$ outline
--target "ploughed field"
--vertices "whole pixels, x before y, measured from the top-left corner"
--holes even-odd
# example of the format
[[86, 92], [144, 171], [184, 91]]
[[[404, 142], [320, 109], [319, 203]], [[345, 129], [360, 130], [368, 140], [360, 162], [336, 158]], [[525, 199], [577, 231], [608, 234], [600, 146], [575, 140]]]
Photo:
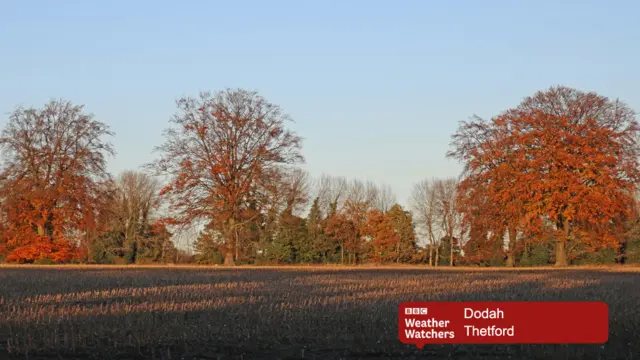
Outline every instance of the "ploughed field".
[[[633, 359], [640, 355], [640, 269], [620, 268], [599, 269], [483, 270], [474, 269], [434, 270], [423, 268], [285, 268], [137, 267], [45, 266], [37, 267], [1, 266], [0, 271], [0, 358], [127, 359], [252, 359], [461, 358], [553, 359], [572, 358]], [[608, 344], [602, 345], [426, 345], [421, 351], [412, 345], [404, 345], [398, 341], [398, 304], [404, 301], [522, 301], [567, 300], [607, 301], [610, 312], [610, 334]]]

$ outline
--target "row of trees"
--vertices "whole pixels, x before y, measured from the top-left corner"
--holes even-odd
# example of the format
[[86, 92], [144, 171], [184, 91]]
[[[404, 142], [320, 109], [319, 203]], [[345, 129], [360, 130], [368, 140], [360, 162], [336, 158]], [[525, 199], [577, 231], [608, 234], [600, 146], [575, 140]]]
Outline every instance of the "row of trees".
[[[281, 187], [281, 197], [275, 194], [270, 198], [273, 202], [266, 211], [251, 221], [239, 235], [241, 252], [236, 254], [236, 259], [246, 262], [267, 261], [281, 263], [335, 263], [354, 264], [371, 261], [376, 262], [410, 262], [417, 250], [416, 240], [411, 215], [395, 202], [395, 197], [388, 186], [379, 187], [374, 183], [355, 180], [348, 182], [343, 178], [323, 176], [314, 185], [305, 171], [295, 170], [289, 174]], [[222, 233], [209, 223], [196, 244], [198, 262], [211, 262], [217, 260], [207, 254], [216, 254], [219, 262], [223, 257], [207, 249], [222, 249], [225, 239]], [[312, 194], [316, 196], [308, 207]]]
[[[0, 136], [0, 255], [6, 262], [74, 262], [117, 263], [178, 262], [219, 263], [410, 263], [444, 266], [466, 265], [495, 266], [630, 262], [639, 261], [637, 187], [639, 176], [636, 114], [622, 102], [564, 87], [553, 87], [524, 99], [522, 103], [488, 120], [476, 117], [460, 124], [447, 155], [458, 160], [465, 166], [460, 178], [426, 179], [414, 185], [408, 210], [398, 204], [390, 186], [324, 175], [314, 181], [298, 166], [304, 162], [301, 138], [286, 127], [290, 119], [283, 111], [254, 92], [233, 89], [177, 100], [178, 110], [163, 133], [165, 141], [155, 149], [156, 159], [138, 171], [126, 171], [115, 178], [106, 171], [107, 157], [116, 154], [108, 139], [114, 135], [107, 126], [68, 101], [53, 101], [41, 108], [17, 108], [11, 115]], [[195, 255], [176, 248], [174, 235], [196, 228]]]
[[[420, 246], [416, 232], [416, 221], [410, 212], [397, 203], [391, 188], [357, 180], [348, 181], [344, 178], [324, 175], [312, 182], [306, 172], [294, 170], [280, 188], [282, 196], [275, 195], [269, 198], [275, 201], [268, 209], [249, 223], [238, 235], [240, 251], [235, 254], [235, 259], [248, 263], [325, 263], [358, 264], [367, 262], [380, 263], [408, 263], [451, 264], [451, 248], [443, 241], [432, 239], [428, 247]], [[210, 222], [196, 242], [196, 261], [200, 263], [223, 263], [225, 235]], [[448, 227], [439, 225], [449, 214], [434, 212], [431, 216], [433, 223], [431, 235], [448, 235], [442, 231]], [[447, 189], [444, 185], [452, 182], [437, 181], [444, 186], [438, 189]], [[313, 199], [309, 208], [309, 199]]]

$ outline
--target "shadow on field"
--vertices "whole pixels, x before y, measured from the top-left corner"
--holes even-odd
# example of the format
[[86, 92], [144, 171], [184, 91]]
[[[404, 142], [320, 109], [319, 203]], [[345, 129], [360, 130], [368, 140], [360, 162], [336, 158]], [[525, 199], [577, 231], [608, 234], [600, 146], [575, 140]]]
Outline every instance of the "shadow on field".
[[[1, 269], [0, 276], [5, 295], [1, 295], [0, 310], [6, 330], [0, 330], [0, 352], [41, 357], [131, 359], [352, 359], [361, 358], [558, 359], [633, 359], [640, 351], [640, 310], [640, 272], [627, 271], [569, 270], [450, 271], [407, 269], [315, 269], [311, 270], [275, 269], [126, 269], [28, 269]], [[398, 305], [405, 301], [606, 301], [610, 311], [610, 338], [606, 345], [428, 345], [419, 351], [415, 346], [401, 344], [398, 339]]]

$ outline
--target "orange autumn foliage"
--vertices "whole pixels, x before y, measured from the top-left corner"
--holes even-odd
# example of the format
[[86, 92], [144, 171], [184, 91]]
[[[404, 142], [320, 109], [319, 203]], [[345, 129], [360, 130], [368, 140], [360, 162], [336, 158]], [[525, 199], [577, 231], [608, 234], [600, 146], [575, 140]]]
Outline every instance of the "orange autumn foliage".
[[99, 184], [101, 179], [108, 178], [105, 168], [105, 154], [114, 154], [110, 144], [100, 141], [100, 136], [111, 135], [105, 125], [84, 114], [81, 106], [75, 106], [68, 102], [55, 101], [48, 104], [42, 109], [17, 109], [11, 116], [0, 137], [0, 149], [5, 160], [0, 173], [0, 211], [2, 215], [4, 231], [0, 235], [1, 250], [7, 261], [28, 262], [47, 259], [54, 262], [63, 262], [84, 257], [84, 251], [79, 250], [78, 246], [83, 234], [95, 226], [95, 216], [100, 197]]
[[492, 231], [501, 232], [506, 228], [516, 228], [522, 231], [535, 231], [543, 218], [556, 225], [556, 265], [565, 265], [567, 260], [566, 246], [568, 242], [585, 244], [592, 248], [617, 244], [609, 225], [612, 221], [627, 214], [631, 206], [633, 193], [640, 178], [637, 143], [638, 125], [634, 113], [623, 104], [592, 93], [585, 93], [563, 87], [554, 87], [524, 100], [518, 107], [511, 109], [488, 121], [478, 119], [463, 123], [454, 137], [454, 150], [448, 153], [465, 163], [465, 172], [460, 187], [460, 201], [463, 211], [479, 213]]
[[370, 251], [373, 261], [377, 263], [393, 260], [397, 257], [395, 250], [400, 238], [396, 231], [393, 223], [387, 215], [376, 209], [372, 209], [367, 215], [367, 219], [363, 227], [363, 235], [369, 237], [371, 249]]
[[335, 213], [330, 215], [326, 221], [325, 228], [325, 233], [333, 242], [339, 246], [341, 255], [341, 263], [344, 263], [345, 250], [349, 250], [353, 245], [357, 243], [360, 234], [357, 226], [349, 217], [342, 213]]
[[160, 196], [168, 201], [169, 209], [172, 213], [171, 221], [173, 225], [186, 226], [198, 221], [215, 222], [217, 228], [226, 236], [225, 263], [233, 263], [234, 252], [238, 256], [239, 238], [243, 226], [256, 219], [261, 209], [269, 203], [269, 195], [282, 179], [284, 166], [301, 162], [303, 158], [299, 151], [301, 146], [301, 138], [285, 128], [285, 123], [291, 119], [277, 106], [270, 103], [254, 92], [228, 89], [214, 94], [202, 93], [198, 99], [184, 98], [177, 102], [179, 113], [170, 120], [173, 126], [165, 131], [165, 143], [155, 149], [162, 155], [148, 166], [158, 175], [169, 176], [169, 182], [160, 192]]

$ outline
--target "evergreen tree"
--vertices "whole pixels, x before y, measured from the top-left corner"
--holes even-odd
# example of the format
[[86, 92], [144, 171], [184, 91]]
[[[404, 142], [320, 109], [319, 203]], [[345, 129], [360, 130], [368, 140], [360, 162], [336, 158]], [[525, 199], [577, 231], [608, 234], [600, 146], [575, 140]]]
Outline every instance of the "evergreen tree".
[[268, 247], [267, 252], [269, 258], [278, 262], [293, 263], [305, 262], [310, 262], [312, 258], [312, 250], [311, 245], [308, 239], [307, 227], [305, 219], [299, 217], [292, 214], [291, 209], [286, 209], [281, 215], [278, 222], [277, 231], [271, 243]]
[[409, 211], [405, 211], [399, 204], [394, 204], [386, 215], [392, 223], [398, 236], [399, 240], [397, 244], [396, 255], [396, 262], [410, 262], [417, 252], [417, 246], [415, 229], [411, 213]]
[[307, 218], [307, 237], [311, 245], [313, 254], [313, 261], [317, 261], [327, 263], [331, 253], [335, 251], [335, 246], [327, 241], [329, 240], [324, 233], [324, 221], [319, 202], [320, 200], [317, 196], [314, 200]]
[[[445, 236], [440, 240], [438, 252], [439, 256], [438, 263], [439, 266], [445, 266], [450, 265], [450, 261], [451, 245], [449, 237]], [[455, 237], [453, 237], [454, 265], [456, 264], [461, 257], [461, 250], [458, 239]]]
[[536, 240], [526, 239], [520, 256], [519, 265], [524, 266], [546, 266], [550, 265], [550, 261], [554, 246], [552, 239], [540, 239]]
[[200, 264], [222, 264], [225, 258], [219, 248], [224, 245], [222, 233], [216, 230], [211, 226], [209, 225], [201, 232], [195, 244], [195, 253], [196, 251], [195, 261]]

